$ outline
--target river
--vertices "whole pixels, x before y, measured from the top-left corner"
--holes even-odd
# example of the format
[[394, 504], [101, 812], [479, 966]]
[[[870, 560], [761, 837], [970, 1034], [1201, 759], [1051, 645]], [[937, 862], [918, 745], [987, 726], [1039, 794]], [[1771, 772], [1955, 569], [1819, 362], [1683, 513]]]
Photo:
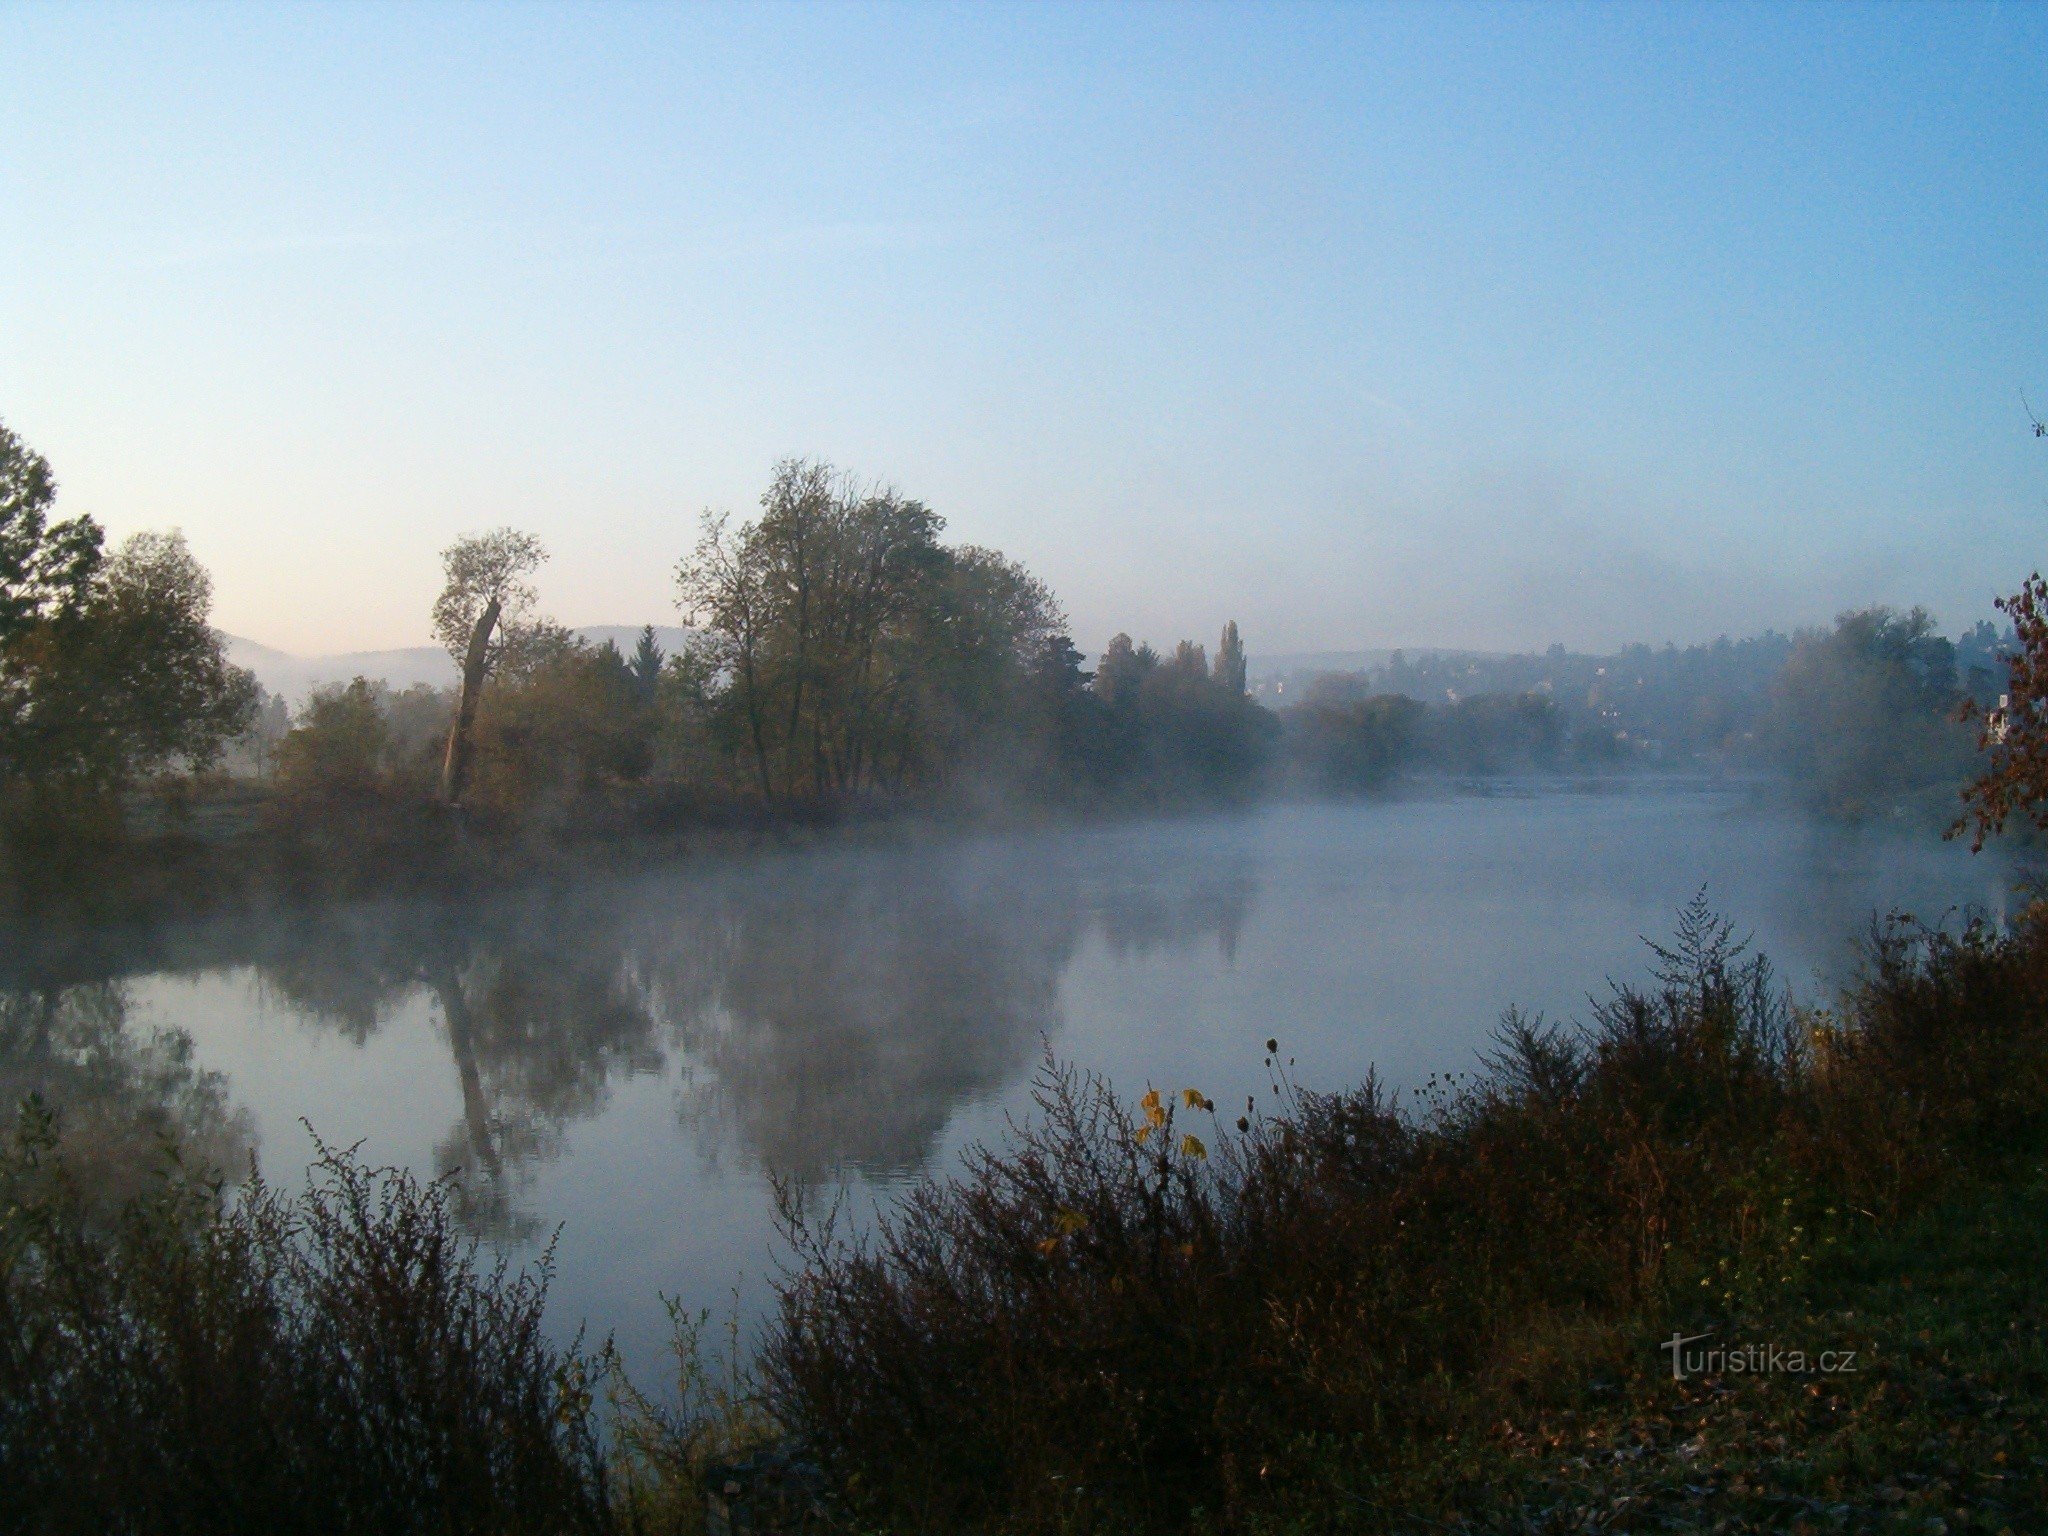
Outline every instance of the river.
[[1306, 1086], [1347, 1086], [1373, 1067], [1397, 1089], [1474, 1065], [1505, 1005], [1577, 1017], [1611, 979], [1639, 979], [1677, 909], [1703, 888], [1805, 1001], [1823, 1001], [1852, 974], [1874, 913], [2003, 914], [2009, 868], [1918, 830], [1825, 827], [1735, 788], [1636, 782], [1598, 792], [1516, 784], [1363, 803], [1271, 806], [1245, 815], [697, 859], [663, 871], [496, 892], [469, 910], [425, 902], [369, 903], [150, 934], [93, 980], [41, 977], [6, 998], [19, 1017], [60, 1017], [59, 1034], [0, 1070], [0, 1086], [37, 1086], [112, 1123], [129, 1110], [170, 1116], [233, 1161], [255, 1154], [272, 1181], [296, 1182], [318, 1136], [429, 1175], [452, 1173], [471, 1229], [520, 1258], [556, 1241], [552, 1312], [563, 1332], [614, 1333], [637, 1373], [656, 1375], [665, 1324], [660, 1298], [758, 1317], [775, 1259], [770, 1170], [845, 1182], [868, 1205], [1028, 1111], [1033, 1074], [1047, 1051], [1109, 1076], [1123, 1093], [1197, 1086], [1227, 1107], [1266, 1089], [1263, 1042], [1274, 1036]]

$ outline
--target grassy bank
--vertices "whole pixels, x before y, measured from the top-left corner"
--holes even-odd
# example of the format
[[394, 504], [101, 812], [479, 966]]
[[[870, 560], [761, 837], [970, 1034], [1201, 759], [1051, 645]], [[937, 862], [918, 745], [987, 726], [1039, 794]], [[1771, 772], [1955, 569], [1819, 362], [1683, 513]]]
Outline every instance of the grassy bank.
[[1640, 1331], [1614, 1335], [1576, 1359], [1548, 1402], [1525, 1402], [1491, 1423], [1475, 1426], [1399, 1478], [1359, 1480], [1378, 1497], [1370, 1503], [1333, 1463], [1325, 1499], [1307, 1501], [1270, 1522], [1275, 1529], [1454, 1530], [1507, 1533], [1596, 1530], [2025, 1531], [2039, 1529], [2048, 1498], [2048, 1181], [2039, 1164], [1997, 1178], [1893, 1228], [1853, 1228], [1784, 1296], [1725, 1318], [1718, 1340], [1803, 1349], [1807, 1371], [1712, 1370], [1675, 1381], [1665, 1352]]
[[1397, 1523], [1412, 1510], [1463, 1518], [1444, 1448], [1483, 1445], [1492, 1426], [1530, 1424], [1579, 1402], [1591, 1381], [1655, 1370], [1657, 1341], [1680, 1331], [1735, 1339], [1742, 1318], [1769, 1317], [1841, 1248], [1966, 1192], [2020, 1176], [2019, 1150], [2039, 1147], [2048, 1087], [2048, 938], [2037, 915], [2008, 935], [1892, 928], [1880, 937], [1864, 984], [1833, 1013], [1800, 1013], [1708, 913], [1689, 912], [1651, 990], [1618, 989], [1580, 1032], [1511, 1016], [1489, 1069], [1398, 1105], [1376, 1085], [1324, 1096], [1276, 1080], [1268, 1104], [1216, 1110], [1193, 1088], [1128, 1105], [1104, 1085], [1058, 1071], [1045, 1082], [1041, 1116], [1015, 1146], [976, 1158], [962, 1177], [913, 1192], [880, 1234], [841, 1236], [826, 1213], [790, 1211], [803, 1269], [787, 1288], [767, 1364], [779, 1411], [809, 1441], [864, 1523], [912, 1530], [1252, 1528], [1274, 1523]]
[[[459, 1237], [441, 1192], [331, 1158], [304, 1194], [232, 1193], [173, 1172], [160, 1191], [112, 1208], [70, 1182], [49, 1129], [29, 1117], [0, 1178], [0, 1529], [695, 1530], [710, 1467], [761, 1444], [814, 1471], [834, 1524], [860, 1531], [1836, 1529], [2031, 1528], [2048, 1469], [2048, 914], [2033, 912], [2008, 932], [1884, 929], [1863, 982], [1832, 1011], [1799, 1011], [1711, 914], [1688, 911], [1648, 990], [1618, 989], [1580, 1030], [1510, 1015], [1486, 1070], [1398, 1100], [1373, 1083], [1325, 1095], [1292, 1085], [1276, 1049], [1272, 1089], [1249, 1105], [1216, 1106], [1194, 1087], [1130, 1098], [1068, 1069], [1047, 1068], [1039, 1116], [1012, 1142], [910, 1192], [881, 1229], [849, 1230], [811, 1193], [784, 1190], [795, 1261], [761, 1355], [718, 1374], [683, 1330], [684, 1406], [662, 1408], [620, 1378], [602, 1350], [560, 1349], [538, 1327], [546, 1276], [494, 1273]], [[1811, 1357], [1763, 1374], [1708, 1361], [1676, 1381], [1665, 1340]]]

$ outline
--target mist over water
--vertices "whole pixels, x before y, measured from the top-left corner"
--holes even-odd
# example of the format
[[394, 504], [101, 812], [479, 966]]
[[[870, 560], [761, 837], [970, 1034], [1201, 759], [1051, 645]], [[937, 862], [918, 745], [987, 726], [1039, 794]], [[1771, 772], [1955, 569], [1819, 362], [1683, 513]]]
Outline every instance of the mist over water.
[[375, 902], [93, 941], [78, 974], [12, 979], [0, 1082], [67, 1102], [89, 1128], [173, 1122], [233, 1160], [253, 1146], [272, 1181], [294, 1183], [317, 1135], [382, 1161], [455, 1177], [471, 1229], [523, 1257], [557, 1234], [556, 1317], [616, 1336], [643, 1375], [657, 1368], [664, 1292], [696, 1307], [760, 1309], [774, 1258], [769, 1171], [850, 1181], [857, 1203], [871, 1203], [1027, 1110], [1034, 1068], [1045, 1049], [1106, 1075], [1124, 1092], [1199, 1086], [1229, 1119], [1267, 1091], [1262, 1042], [1275, 1036], [1306, 1086], [1346, 1086], [1374, 1068], [1396, 1088], [1473, 1065], [1507, 1004], [1570, 1017], [1609, 979], [1634, 979], [1677, 908], [1703, 886], [1805, 1001], [1821, 1001], [1851, 976], [1874, 913], [2001, 913], [2012, 875], [2005, 863], [1906, 829], [1845, 830], [1774, 809], [1743, 790], [1637, 782], [1592, 794], [1533, 784], [1360, 803], [1273, 806], [1247, 815], [695, 860], [655, 873], [499, 891], [478, 903]]

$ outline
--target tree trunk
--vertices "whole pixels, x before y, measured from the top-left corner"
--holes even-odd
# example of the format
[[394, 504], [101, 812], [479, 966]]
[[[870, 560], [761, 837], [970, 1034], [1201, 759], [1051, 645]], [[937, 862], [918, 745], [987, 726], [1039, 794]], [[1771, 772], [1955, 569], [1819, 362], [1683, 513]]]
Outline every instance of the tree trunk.
[[494, 596], [486, 604], [473, 629], [465, 656], [458, 707], [447, 745], [441, 780], [441, 797], [445, 804], [456, 805], [467, 787], [472, 759], [472, 731], [487, 668], [489, 640], [501, 613], [501, 601]]
[[436, 966], [430, 979], [447, 1026], [462, 1091], [465, 1127], [479, 1177], [495, 1180], [501, 1172], [500, 1158], [491, 1136], [490, 1116], [475, 1051], [473, 1026], [459, 977], [449, 965]]

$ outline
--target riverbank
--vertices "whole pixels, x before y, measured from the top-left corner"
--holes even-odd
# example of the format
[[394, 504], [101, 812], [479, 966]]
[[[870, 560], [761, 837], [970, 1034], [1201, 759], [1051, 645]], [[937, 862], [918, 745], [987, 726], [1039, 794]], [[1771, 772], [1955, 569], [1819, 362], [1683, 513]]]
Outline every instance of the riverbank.
[[[1673, 1379], [1670, 1351], [1644, 1337], [1608, 1338], [1577, 1362], [1552, 1401], [1476, 1427], [1405, 1477], [1344, 1483], [1334, 1467], [1330, 1503], [1292, 1513], [1280, 1525], [1309, 1526], [1329, 1516], [1361, 1530], [1506, 1532], [1628, 1530], [2026, 1530], [2048, 1503], [2048, 1174], [2036, 1157], [1895, 1228], [1856, 1227], [1773, 1304], [1730, 1317], [1713, 1336], [1685, 1347], [1704, 1369]], [[1755, 1345], [1736, 1370], [1712, 1349]]]
[[[1782, 781], [1766, 774], [1637, 770], [1588, 773], [1412, 777], [1351, 795], [1277, 795], [1161, 806], [1102, 802], [1057, 803], [934, 796], [766, 804], [750, 799], [714, 800], [650, 789], [591, 798], [530, 819], [451, 810], [424, 798], [376, 794], [308, 803], [249, 780], [177, 785], [43, 818], [0, 838], [0, 923], [27, 946], [64, 927], [141, 925], [242, 911], [302, 909], [334, 901], [434, 898], [522, 884], [571, 883], [595, 874], [626, 876], [692, 861], [805, 849], [902, 845], [967, 837], [1070, 832], [1151, 822], [1184, 823], [1286, 807], [1384, 805], [1444, 799], [1472, 801], [1708, 793], [1797, 813]], [[1945, 810], [1924, 808], [1912, 825], [1933, 835]], [[2031, 838], [2011, 839], [2014, 849], [2031, 849]], [[1904, 826], [1891, 816], [1869, 825]], [[1855, 826], [1819, 818], [1815, 826]]]
[[[1240, 1529], [1505, 1524], [1505, 1529], [1585, 1528], [1594, 1498], [1633, 1497], [1592, 1459], [1582, 1486], [1546, 1487], [1541, 1471], [1565, 1424], [1599, 1450], [1640, 1417], [1669, 1339], [1721, 1340], [1744, 1364], [1681, 1362], [1705, 1382], [1762, 1368], [1825, 1394], [1829, 1365], [1782, 1364], [1783, 1352], [1891, 1363], [1916, 1312], [1895, 1314], [1883, 1339], [1859, 1336], [1857, 1265], [1884, 1264], [1874, 1234], [2038, 1174], [2048, 1084], [2048, 915], [2036, 910], [2005, 935], [1892, 926], [1838, 1011], [1796, 1011], [1702, 906], [1692, 908], [1646, 990], [1618, 987], [1579, 1034], [1511, 1014], [1487, 1073], [1433, 1084], [1410, 1111], [1373, 1082], [1336, 1096], [1295, 1090], [1276, 1061], [1275, 1103], [1230, 1120], [1195, 1089], [1127, 1104], [1101, 1083], [1059, 1070], [1044, 1081], [1039, 1119], [1014, 1142], [907, 1196], [880, 1235], [849, 1241], [800, 1207], [789, 1213], [802, 1268], [787, 1285], [765, 1366], [780, 1414], [815, 1452], [861, 1524], [897, 1529]], [[1883, 1501], [1897, 1488], [1839, 1446], [1775, 1438], [1768, 1422], [1691, 1495], [1741, 1512], [1760, 1447], [1809, 1473], [1798, 1497]], [[1871, 1373], [1876, 1455], [1925, 1439], [1922, 1412]], [[1666, 1400], [1674, 1425], [1696, 1409]]]
[[[847, 1249], [809, 1220], [746, 1414], [804, 1440], [850, 1519], [866, 1529], [1083, 1529], [1566, 1528], [1596, 1498], [1686, 1498], [1723, 1514], [1754, 1492], [1856, 1505], [1920, 1485], [1872, 1480], [1930, 1420], [1890, 1390], [1867, 1400], [1856, 1431], [1726, 1396], [1658, 1398], [1670, 1335], [1893, 1359], [1914, 1320], [1970, 1323], [1967, 1308], [1905, 1314], [1864, 1339], [1865, 1291], [1888, 1282], [1882, 1246], [1934, 1212], [2040, 1178], [2047, 939], [2038, 913], [2001, 932], [1893, 928], [1864, 981], [1830, 1014], [1793, 1010], [1704, 910], [1693, 911], [1647, 989], [1616, 991], [1579, 1037], [1522, 1020], [1487, 1073], [1399, 1103], [1376, 1085], [1324, 1096], [1292, 1088], [1284, 1055], [1257, 1112], [1194, 1093], [1120, 1072], [1123, 1093], [1058, 1074], [1025, 1141], [1001, 1143], [960, 1182], [913, 1189], [896, 1207], [894, 1236]], [[418, 1317], [491, 1319], [487, 1268], [448, 1266], [468, 1215], [445, 1203], [396, 1232], [367, 1199], [343, 1223], [278, 1204], [247, 1269], [233, 1227], [197, 1212], [198, 1247], [148, 1218], [103, 1247], [105, 1200], [70, 1208], [16, 1197], [0, 1253], [17, 1367], [0, 1407], [52, 1431], [40, 1453], [140, 1443], [168, 1469], [148, 1486], [215, 1488], [261, 1458], [233, 1434], [273, 1434], [254, 1400], [226, 1416], [249, 1380], [279, 1392], [329, 1345], [330, 1308], [345, 1305], [372, 1354], [409, 1339]], [[539, 955], [531, 986], [517, 968], [535, 930], [521, 925], [503, 955], [453, 956], [443, 1004], [464, 1080], [523, 1082], [572, 1043], [560, 1025], [588, 1017], [597, 1061], [634, 1061], [613, 981], [648, 971], [633, 945], [576, 965]], [[574, 1429], [567, 1482], [595, 1521], [621, 1519], [623, 1460], [590, 1457], [609, 1435], [588, 1356], [533, 1331], [531, 1301], [519, 1303], [522, 1390], [531, 1476], [557, 1477], [540, 1420]], [[394, 1422], [434, 1443], [433, 1395], [459, 1376], [502, 1381], [496, 1328], [466, 1325], [434, 1342], [428, 1377], [387, 1382]], [[332, 1275], [283, 1262], [301, 1222], [317, 1218], [411, 1302], [367, 1313]], [[776, 1092], [800, 1151], [835, 1124], [800, 1071]], [[641, 1483], [678, 1522], [694, 1509], [700, 1465], [684, 1459]], [[7, 1015], [23, 1042], [68, 1016], [53, 996]], [[347, 1000], [309, 953], [273, 983]], [[479, 1427], [476, 1511], [503, 1510]], [[977, 1029], [935, 1042], [948, 1064], [987, 1033], [989, 1009], [972, 1007]], [[152, 1096], [150, 1072], [129, 1094], [84, 1099], [101, 1119]], [[900, 1058], [908, 1011], [889, 1008], [874, 1044]], [[96, 1068], [59, 1029], [48, 1060], [73, 1073]], [[45, 1286], [53, 1233], [82, 1288]], [[705, 1446], [706, 1420], [664, 1402], [675, 1433]], [[2022, 1407], [2042, 1395], [2026, 1356], [2008, 1371]], [[915, 1095], [859, 1076], [849, 1091], [896, 1105]], [[595, 1007], [567, 1008], [562, 976], [587, 976]], [[64, 1427], [97, 1403], [140, 1420]], [[576, 1300], [573, 1310], [608, 1331], [621, 1308]], [[1719, 1476], [1668, 1480], [1726, 1447]], [[304, 1404], [310, 1434], [351, 1408]], [[732, 936], [734, 908], [717, 905], [705, 933]], [[788, 908], [768, 906], [761, 931], [788, 934]], [[936, 909], [914, 902], [905, 919], [930, 934]], [[1295, 834], [1320, 847], [1330, 827], [1312, 817]], [[33, 1448], [26, 1432], [0, 1435], [0, 1455]], [[1014, 876], [982, 871], [1010, 909]], [[485, 1099], [471, 1141], [502, 1123]], [[856, 905], [848, 932], [872, 932], [874, 912]], [[393, 1485], [431, 1508], [433, 1483]], [[528, 995], [539, 1012], [490, 1012]]]

